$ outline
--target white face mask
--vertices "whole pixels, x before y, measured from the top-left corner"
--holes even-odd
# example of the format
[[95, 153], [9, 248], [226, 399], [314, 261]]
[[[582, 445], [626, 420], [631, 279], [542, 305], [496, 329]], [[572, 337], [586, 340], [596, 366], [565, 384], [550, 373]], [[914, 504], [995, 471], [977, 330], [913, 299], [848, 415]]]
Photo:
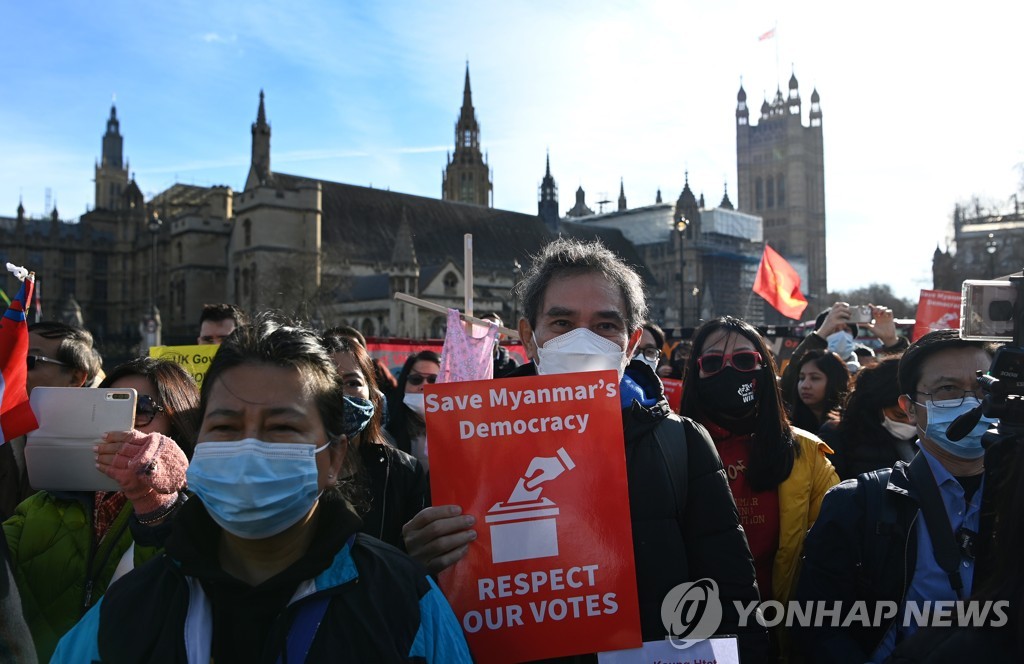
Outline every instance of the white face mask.
[[[606, 370], [615, 370], [621, 379], [629, 357], [618, 344], [595, 333], [586, 328], [581, 327], [548, 340], [543, 346], [537, 345], [537, 370], [539, 375], [545, 375]], [[534, 333], [534, 344], [537, 338]]]
[[911, 440], [917, 437], [917, 428], [913, 424], [895, 421], [884, 415], [883, 416], [882, 426], [891, 434], [896, 438], [900, 440]]
[[650, 360], [641, 353], [632, 358], [641, 362], [649, 366], [656, 374], [659, 364], [659, 360]]
[[838, 354], [845, 362], [854, 352], [855, 344], [853, 335], [847, 331], [840, 331], [829, 335], [826, 339], [829, 350]]
[[424, 393], [406, 393], [403, 398], [403, 403], [421, 418], [425, 418], [425, 412]]

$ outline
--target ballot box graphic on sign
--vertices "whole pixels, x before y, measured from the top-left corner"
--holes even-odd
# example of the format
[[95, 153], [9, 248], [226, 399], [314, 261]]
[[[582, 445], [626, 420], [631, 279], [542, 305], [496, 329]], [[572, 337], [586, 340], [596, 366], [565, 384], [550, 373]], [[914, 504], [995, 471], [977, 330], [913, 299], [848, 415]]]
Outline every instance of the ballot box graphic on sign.
[[485, 521], [489, 525], [492, 549], [492, 562], [496, 563], [558, 556], [557, 517], [560, 511], [552, 500], [541, 497], [542, 483], [555, 479], [564, 472], [575, 468], [575, 464], [564, 448], [559, 448], [555, 457], [534, 457], [524, 475], [520, 477], [508, 501], [496, 503], [487, 513]]

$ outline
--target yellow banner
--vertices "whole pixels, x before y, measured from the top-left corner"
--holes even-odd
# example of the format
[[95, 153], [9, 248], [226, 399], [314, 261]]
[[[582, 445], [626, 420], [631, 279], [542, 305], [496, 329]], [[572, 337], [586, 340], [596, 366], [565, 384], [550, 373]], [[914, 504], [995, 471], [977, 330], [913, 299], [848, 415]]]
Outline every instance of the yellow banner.
[[166, 346], [158, 346], [150, 347], [150, 357], [168, 359], [177, 363], [193, 376], [198, 386], [201, 387], [208, 367], [219, 346], [212, 344], [208, 345]]

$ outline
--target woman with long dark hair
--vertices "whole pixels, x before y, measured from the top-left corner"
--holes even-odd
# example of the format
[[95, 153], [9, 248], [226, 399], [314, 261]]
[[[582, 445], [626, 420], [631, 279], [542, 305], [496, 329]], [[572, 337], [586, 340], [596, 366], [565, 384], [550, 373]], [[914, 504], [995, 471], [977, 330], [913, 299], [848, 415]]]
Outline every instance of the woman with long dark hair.
[[[839, 481], [825, 454], [831, 451], [820, 439], [789, 424], [776, 378], [777, 372], [774, 359], [763, 337], [750, 324], [731, 316], [705, 322], [694, 334], [692, 352], [685, 366], [680, 414], [695, 419], [708, 429], [722, 459], [754, 559], [761, 597], [786, 603], [792, 596], [799, 570], [805, 533], [817, 517], [824, 493]], [[777, 631], [773, 639], [781, 656], [787, 655], [786, 637]]]
[[374, 365], [366, 350], [353, 339], [329, 331], [323, 335], [323, 344], [337, 367], [343, 383], [345, 406], [345, 433], [360, 462], [356, 483], [364, 489], [366, 500], [355, 500], [363, 520], [362, 531], [403, 550], [402, 526], [429, 504], [429, 492], [426, 474], [418, 459], [392, 446], [381, 423], [384, 399], [374, 379]]
[[440, 372], [440, 357], [435, 351], [423, 350], [408, 357], [398, 378], [398, 386], [393, 398], [388, 405], [389, 418], [387, 429], [399, 449], [416, 457], [429, 472], [423, 392], [426, 384], [435, 382]]
[[820, 435], [823, 427], [828, 427], [828, 435], [838, 425], [839, 410], [849, 391], [850, 375], [845, 363], [836, 353], [826, 350], [811, 350], [802, 355], [797, 362], [797, 381], [791, 393], [785, 396], [790, 408], [792, 425]]
[[863, 369], [856, 374], [855, 387], [849, 397], [837, 430], [829, 442], [836, 452], [831, 460], [841, 480], [854, 478], [863, 473], [882, 468], [891, 468], [899, 460], [909, 462], [916, 454], [914, 442], [918, 432], [898, 403], [899, 393], [898, 376], [899, 357], [888, 357], [873, 367]]

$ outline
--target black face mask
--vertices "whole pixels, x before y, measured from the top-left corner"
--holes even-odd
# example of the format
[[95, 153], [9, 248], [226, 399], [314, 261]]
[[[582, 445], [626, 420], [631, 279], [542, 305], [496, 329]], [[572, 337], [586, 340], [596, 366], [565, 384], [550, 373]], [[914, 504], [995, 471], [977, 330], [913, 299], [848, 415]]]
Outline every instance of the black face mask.
[[760, 372], [740, 372], [729, 365], [714, 375], [697, 379], [697, 394], [700, 399], [702, 408], [708, 415], [719, 414], [734, 418], [742, 417], [753, 411], [757, 401], [757, 386]]

